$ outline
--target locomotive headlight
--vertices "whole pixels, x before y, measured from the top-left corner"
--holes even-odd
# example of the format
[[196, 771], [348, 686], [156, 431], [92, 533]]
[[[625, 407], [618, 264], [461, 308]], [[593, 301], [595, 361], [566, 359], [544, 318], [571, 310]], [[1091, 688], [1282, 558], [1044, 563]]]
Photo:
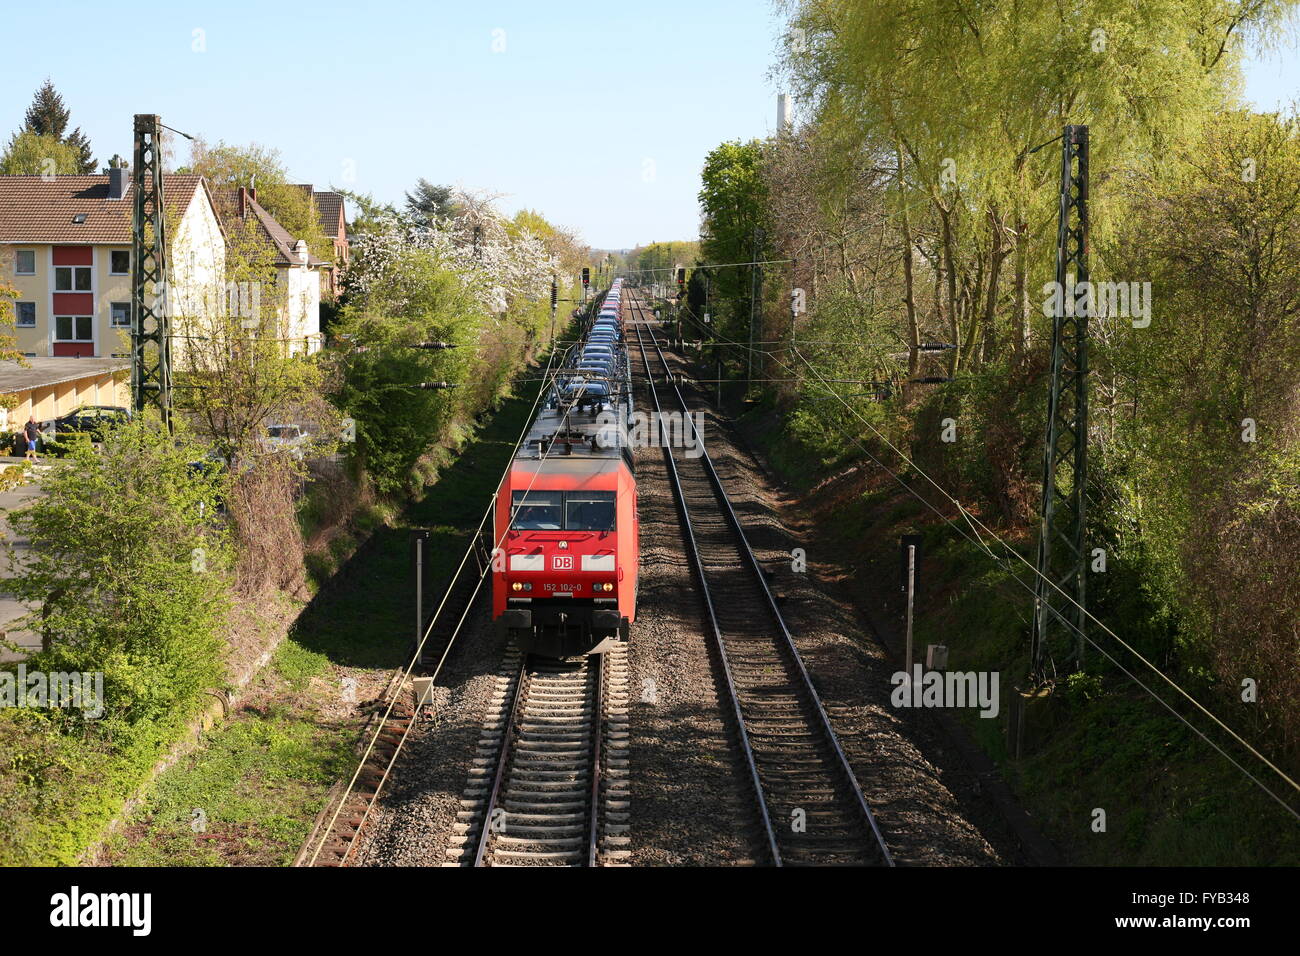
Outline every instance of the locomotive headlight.
[[614, 590], [614, 584], [611, 582], [607, 582], [603, 584], [603, 590], [607, 592]]
[[530, 582], [524, 582], [523, 585], [523, 591], [532, 591], [532, 586]]
[[558, 548], [562, 550], [567, 550], [569, 546], [567, 540], [560, 540], [558, 543]]
[[512, 585], [512, 590], [516, 591], [520, 591], [523, 589], [523, 585], [519, 582], [514, 582]]

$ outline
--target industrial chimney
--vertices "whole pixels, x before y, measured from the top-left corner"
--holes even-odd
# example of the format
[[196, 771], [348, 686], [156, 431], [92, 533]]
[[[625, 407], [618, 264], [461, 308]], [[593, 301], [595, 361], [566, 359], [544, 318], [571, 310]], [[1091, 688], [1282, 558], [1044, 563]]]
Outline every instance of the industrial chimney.
[[792, 120], [790, 96], [784, 93], [778, 95], [777, 110], [777, 131], [778, 135], [784, 133], [789, 132], [792, 126]]

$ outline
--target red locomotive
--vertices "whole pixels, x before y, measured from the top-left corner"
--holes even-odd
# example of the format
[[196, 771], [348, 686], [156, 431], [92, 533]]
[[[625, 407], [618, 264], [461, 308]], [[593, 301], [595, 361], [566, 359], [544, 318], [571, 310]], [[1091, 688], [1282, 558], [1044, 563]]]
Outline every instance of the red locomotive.
[[[619, 340], [611, 351], [608, 336], [589, 332], [582, 349], [574, 348], [510, 467], [496, 496], [493, 568], [493, 620], [524, 651], [557, 658], [601, 651], [608, 641], [627, 640], [637, 606], [639, 538], [636, 480], [624, 428], [630, 409], [630, 378], [627, 357]], [[600, 313], [618, 315], [619, 283], [616, 279]]]

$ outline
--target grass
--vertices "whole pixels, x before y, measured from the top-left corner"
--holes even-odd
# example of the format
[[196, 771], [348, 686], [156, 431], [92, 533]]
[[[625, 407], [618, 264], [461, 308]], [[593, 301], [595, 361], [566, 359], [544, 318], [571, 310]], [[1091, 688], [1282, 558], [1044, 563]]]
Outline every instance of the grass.
[[338, 698], [334, 681], [315, 679], [330, 667], [327, 659], [286, 640], [251, 692], [252, 704], [212, 733], [201, 748], [161, 774], [147, 801], [105, 847], [105, 862], [115, 865], [142, 866], [286, 865], [292, 860], [334, 779], [352, 767], [350, 740], [342, 722], [321, 721], [321, 711]]

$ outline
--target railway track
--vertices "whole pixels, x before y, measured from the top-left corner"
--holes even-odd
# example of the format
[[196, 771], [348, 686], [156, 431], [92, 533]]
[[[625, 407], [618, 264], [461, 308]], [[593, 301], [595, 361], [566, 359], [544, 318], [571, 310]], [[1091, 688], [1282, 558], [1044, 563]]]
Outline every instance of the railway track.
[[566, 661], [526, 656], [512, 648], [508, 653], [496, 686], [447, 857], [449, 866], [592, 866], [615, 863], [628, 856], [628, 751], [626, 650], [620, 645], [606, 653]]
[[[826, 713], [708, 453], [690, 458], [683, 447], [666, 447], [669, 477], [683, 519], [685, 541], [696, 575], [723, 674], [731, 714], [752, 786], [771, 862], [777, 865], [893, 865], [892, 857]], [[633, 295], [629, 303], [651, 406], [661, 414], [660, 391], [672, 399], [673, 411], [690, 412], [639, 300]]]
[[[294, 866], [347, 866], [355, 863], [354, 852], [374, 802], [390, 766], [415, 717], [414, 708], [405, 700], [398, 700], [386, 716], [376, 712], [374, 719], [381, 724], [374, 736], [374, 743], [365, 760], [352, 787], [341, 794], [332, 804], [338, 809], [332, 817], [328, 815], [331, 804], [327, 804], [317, 822], [317, 826], [300, 851]], [[311, 846], [319, 846], [313, 855]], [[329, 824], [320, 830], [328, 819]]]
[[[365, 750], [354, 780], [326, 803], [296, 859], [294, 866], [348, 866], [357, 864], [357, 849], [371, 820], [378, 796], [392, 771], [399, 752], [417, 717], [414, 699], [408, 699], [405, 675], [397, 674], [388, 686], [361, 737], [372, 742]], [[454, 573], [443, 605], [425, 625], [426, 640], [418, 647], [412, 646], [412, 668], [436, 679], [486, 578], [487, 562], [479, 530], [470, 543], [471, 556]]]

